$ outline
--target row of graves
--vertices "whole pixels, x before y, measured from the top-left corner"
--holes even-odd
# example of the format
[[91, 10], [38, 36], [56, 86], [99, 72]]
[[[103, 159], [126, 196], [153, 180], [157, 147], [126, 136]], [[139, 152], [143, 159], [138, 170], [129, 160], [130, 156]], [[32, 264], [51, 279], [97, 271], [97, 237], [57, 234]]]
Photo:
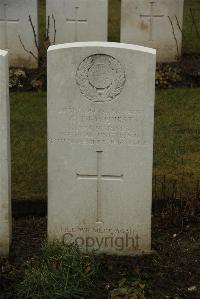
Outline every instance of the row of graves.
[[[183, 12], [184, 0], [121, 0], [121, 42], [124, 43], [134, 44], [157, 49], [157, 62], [172, 62], [177, 60], [181, 56], [182, 40]], [[52, 44], [60, 44], [72, 42], [97, 41], [107, 41], [108, 35], [108, 0], [46, 0], [46, 29], [50, 40]], [[38, 45], [38, 4], [37, 0], [0, 0], [0, 48], [4, 50], [9, 49], [9, 61], [11, 66], [30, 68], [34, 68], [38, 66], [38, 49], [36, 45]]]

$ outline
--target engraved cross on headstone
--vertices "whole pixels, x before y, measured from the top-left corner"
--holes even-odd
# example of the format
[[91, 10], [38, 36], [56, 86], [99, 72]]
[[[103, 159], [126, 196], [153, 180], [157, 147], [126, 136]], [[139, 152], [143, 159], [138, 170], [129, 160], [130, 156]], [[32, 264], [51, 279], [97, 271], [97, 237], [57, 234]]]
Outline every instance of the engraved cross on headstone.
[[108, 181], [123, 181], [124, 174], [118, 175], [103, 175], [102, 172], [102, 157], [103, 151], [97, 151], [97, 174], [82, 174], [76, 173], [77, 177], [77, 179], [82, 180], [95, 180], [97, 184], [97, 218], [96, 223], [103, 223], [102, 218], [101, 212], [102, 196], [101, 186], [102, 182], [103, 181], [107, 180]]
[[75, 9], [75, 17], [73, 18], [66, 18], [66, 22], [69, 23], [74, 23], [75, 25], [75, 40], [74, 40], [75, 42], [78, 41], [78, 25], [81, 23], [87, 23], [87, 19], [82, 19], [78, 17], [78, 12], [80, 7], [78, 6], [76, 6]]
[[19, 19], [11, 19], [11, 18], [9, 19], [7, 15], [7, 8], [8, 4], [6, 3], [4, 3], [3, 6], [3, 16], [4, 17], [0, 18], [0, 24], [3, 23], [4, 25], [4, 37], [5, 49], [8, 49], [8, 35], [7, 28], [9, 23], [13, 24], [15, 25], [19, 23]]
[[140, 15], [141, 18], [149, 18], [150, 25], [149, 36], [149, 41], [153, 41], [153, 26], [154, 18], [161, 18], [165, 16], [163, 15], [159, 15], [153, 14], [154, 8], [154, 4], [156, 3], [152, 1], [151, 3], [150, 1], [150, 14], [147, 15], [143, 14]]

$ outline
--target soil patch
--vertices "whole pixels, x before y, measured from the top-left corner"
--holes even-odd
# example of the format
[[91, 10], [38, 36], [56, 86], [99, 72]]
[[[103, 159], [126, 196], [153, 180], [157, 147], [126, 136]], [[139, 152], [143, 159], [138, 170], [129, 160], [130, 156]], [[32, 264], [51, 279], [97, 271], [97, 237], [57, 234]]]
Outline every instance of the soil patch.
[[[97, 262], [100, 268], [100, 276], [97, 283], [97, 290], [93, 298], [110, 298], [113, 290], [119, 295], [111, 298], [132, 298], [128, 294], [134, 283], [144, 288], [144, 297], [137, 298], [152, 298], [156, 299], [169, 298], [178, 298], [195, 299], [200, 298], [200, 221], [197, 219], [183, 227], [172, 225], [165, 225], [160, 223], [159, 217], [153, 217], [152, 242], [152, 246], [155, 252], [153, 255], [140, 257], [112, 257], [103, 255], [96, 257]], [[26, 263], [34, 263], [34, 257], [40, 253], [41, 244], [46, 238], [47, 222], [45, 217], [28, 217], [15, 219], [13, 226], [13, 241], [10, 258], [0, 260], [0, 298], [15, 298], [14, 294], [16, 285], [23, 277]], [[127, 295], [120, 295], [121, 290], [127, 291]]]

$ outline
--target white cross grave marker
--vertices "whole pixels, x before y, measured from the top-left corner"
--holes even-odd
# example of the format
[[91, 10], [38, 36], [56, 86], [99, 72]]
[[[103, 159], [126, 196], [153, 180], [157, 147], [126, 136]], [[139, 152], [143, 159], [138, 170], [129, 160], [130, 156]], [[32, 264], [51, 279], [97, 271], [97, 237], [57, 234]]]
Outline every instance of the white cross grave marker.
[[163, 15], [157, 15], [153, 13], [154, 9], [154, 4], [156, 3], [152, 1], [151, 3], [150, 1], [150, 14], [144, 15], [146, 14], [141, 14], [140, 17], [143, 18], [149, 18], [150, 26], [149, 37], [149, 41], [153, 41], [153, 28], [154, 18], [161, 18], [165, 16]]
[[0, 23], [3, 23], [4, 25], [4, 37], [5, 49], [8, 49], [8, 39], [7, 28], [9, 23], [15, 25], [19, 23], [19, 19], [14, 19], [10, 18], [10, 20], [7, 15], [7, 10], [8, 4], [6, 3], [3, 4], [3, 9], [4, 13], [3, 14], [3, 18], [0, 18]]
[[153, 48], [157, 50], [157, 62], [170, 62], [177, 61], [180, 57], [182, 45], [183, 12], [184, 4], [184, 0], [121, 0], [121, 35], [120, 39], [121, 43], [136, 44], [141, 46]]
[[102, 219], [101, 210], [101, 205], [102, 201], [101, 196], [101, 187], [102, 181], [110, 180], [113, 181], [123, 181], [124, 174], [118, 175], [103, 175], [102, 172], [102, 157], [103, 151], [97, 151], [97, 174], [93, 175], [85, 174], [75, 174], [77, 175], [77, 179], [90, 180], [96, 180], [97, 184], [97, 218], [96, 223], [103, 223]]
[[75, 17], [73, 18], [67, 18], [66, 21], [68, 23], [74, 23], [75, 25], [75, 42], [78, 41], [78, 25], [82, 23], [87, 23], [87, 19], [83, 19], [79, 18], [78, 13], [78, 12], [80, 8], [81, 7], [77, 6], [73, 9], [75, 9]]
[[[3, 49], [9, 50], [9, 65], [14, 67], [29, 68], [38, 68], [38, 60], [34, 58], [39, 54], [35, 45], [32, 26], [29, 21], [29, 16], [31, 16], [32, 23], [34, 26], [35, 34], [38, 39], [38, 0], [0, 0], [0, 48]], [[19, 35], [23, 43], [24, 47], [23, 47], [21, 42], [20, 42]], [[35, 57], [29, 54], [31, 51]], [[28, 50], [29, 51], [25, 51], [24, 46]]]
[[[46, 17], [49, 28], [47, 28], [49, 31], [49, 37], [52, 42], [55, 38], [55, 44], [62, 44], [67, 42], [95, 41], [93, 40], [102, 41], [107, 40], [108, 26], [108, 0], [61, 0], [57, 1], [53, 0], [46, 0]], [[55, 34], [54, 21], [55, 19], [56, 31], [56, 37]]]

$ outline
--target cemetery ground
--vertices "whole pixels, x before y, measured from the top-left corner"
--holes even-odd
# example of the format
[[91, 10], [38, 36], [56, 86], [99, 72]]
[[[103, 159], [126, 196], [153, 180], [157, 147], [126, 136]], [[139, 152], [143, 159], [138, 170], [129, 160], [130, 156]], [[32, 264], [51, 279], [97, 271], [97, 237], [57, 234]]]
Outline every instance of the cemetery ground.
[[[200, 88], [185, 88], [159, 89], [156, 93], [155, 119], [154, 161], [152, 235], [152, 246], [154, 253], [149, 256], [137, 257], [85, 256], [80, 254], [76, 248], [65, 248], [61, 245], [49, 247], [45, 245], [47, 227], [46, 210], [47, 186], [46, 95], [46, 91], [24, 92], [22, 88], [17, 87], [10, 95], [11, 105], [12, 177], [12, 196], [14, 216], [13, 223], [13, 241], [10, 258], [0, 259], [0, 299], [11, 298], [132, 298], [136, 299], [153, 298], [157, 299], [168, 298], [178, 298], [195, 299], [200, 298], [200, 154], [199, 132]], [[187, 25], [184, 30], [185, 34], [183, 45], [183, 53], [187, 55], [193, 52], [193, 57], [200, 52], [200, 44], [195, 31], [195, 26], [191, 22], [190, 7], [192, 7], [199, 27], [200, 18], [197, 18], [198, 0], [185, 0], [186, 7], [184, 18]], [[110, 40], [119, 41], [119, 14], [120, 0], [111, 0], [110, 5]], [[44, 34], [44, 1], [40, 1], [41, 8], [40, 13], [40, 40]], [[41, 70], [40, 78], [46, 77]], [[45, 47], [40, 54], [45, 55]], [[34, 80], [34, 75], [27, 73]], [[196, 86], [196, 74], [194, 81]]]
[[[78, 269], [71, 266], [72, 259], [62, 260], [66, 249], [61, 248], [46, 248], [41, 254], [41, 245], [46, 241], [46, 218], [45, 201], [47, 196], [46, 171], [47, 167], [46, 158], [46, 92], [17, 92], [11, 93], [11, 128], [12, 150], [12, 196], [14, 205], [13, 242], [10, 258], [1, 260], [0, 284], [1, 298], [73, 298], [101, 298], [200, 298], [200, 249], [200, 230], [199, 175], [200, 163], [199, 154], [200, 150], [199, 137], [199, 117], [200, 105], [199, 98], [200, 88], [191, 89], [176, 89], [160, 90], [156, 92], [155, 119], [154, 164], [154, 186], [152, 246], [155, 251], [153, 255], [141, 257], [113, 257], [103, 256], [95, 257], [91, 256], [89, 261]], [[80, 274], [78, 287], [69, 277], [67, 292], [64, 286], [69, 268], [71, 272], [69, 276], [73, 277], [74, 270]], [[70, 255], [80, 264], [80, 255], [76, 252]], [[48, 270], [41, 265], [47, 262]], [[26, 208], [28, 199], [32, 204]], [[157, 178], [155, 183], [155, 173]]]

